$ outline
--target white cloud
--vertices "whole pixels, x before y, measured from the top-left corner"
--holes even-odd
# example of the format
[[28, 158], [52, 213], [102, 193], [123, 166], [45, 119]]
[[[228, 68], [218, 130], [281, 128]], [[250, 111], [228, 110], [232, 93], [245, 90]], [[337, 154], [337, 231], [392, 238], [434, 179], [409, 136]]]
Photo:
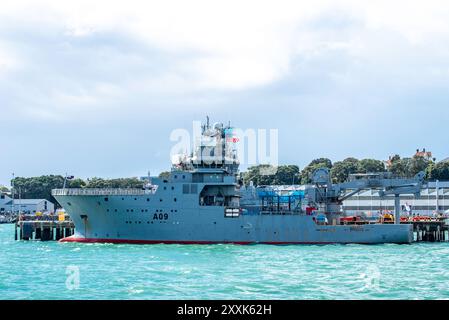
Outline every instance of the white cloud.
[[[179, 96], [181, 101], [204, 101], [206, 93], [217, 92], [223, 95], [210, 97], [211, 101], [220, 101], [233, 94], [266, 87], [290, 79], [303, 93], [311, 88], [322, 96], [326, 85], [332, 96], [348, 96], [363, 91], [363, 87], [391, 86], [386, 90], [417, 82], [437, 82], [448, 78], [449, 51], [445, 44], [449, 39], [449, 3], [442, 1], [357, 1], [353, 0], [333, 1], [257, 1], [253, 0], [243, 1], [170, 0], [166, 1], [30, 1], [4, 1], [0, 7], [0, 74], [8, 102], [24, 114], [59, 120], [84, 114], [79, 110], [102, 111], [106, 108], [142, 108], [146, 106], [163, 109], [169, 98], [171, 106], [183, 104], [173, 98]], [[200, 93], [202, 98], [187, 95]]]
[[20, 66], [20, 62], [16, 53], [15, 55], [10, 47], [10, 46], [5, 43], [2, 43], [0, 38], [0, 77], [10, 71], [12, 71], [19, 68]]
[[[95, 1], [82, 0], [78, 1], [21, 1], [7, 2], [2, 8], [0, 15], [36, 27], [40, 24], [63, 27], [69, 36], [84, 37], [103, 32], [122, 32], [153, 48], [157, 48], [169, 52], [194, 52], [196, 57], [178, 65], [175, 75], [162, 75], [163, 79], [184, 77], [192, 88], [243, 89], [272, 83], [289, 74], [292, 59], [298, 55], [325, 50], [337, 46], [353, 53], [366, 53], [360, 47], [366, 34], [346, 32], [341, 35], [324, 30], [315, 30], [309, 23], [330, 17], [335, 13], [348, 19], [355, 19], [361, 23], [356, 26], [364, 30], [379, 30], [385, 34], [395, 32], [415, 44], [425, 42], [429, 37], [447, 35], [449, 28], [448, 4], [444, 1], [366, 1], [239, 1], [233, 0], [220, 2], [203, 0], [183, 1]], [[339, 37], [337, 43], [332, 37]]]

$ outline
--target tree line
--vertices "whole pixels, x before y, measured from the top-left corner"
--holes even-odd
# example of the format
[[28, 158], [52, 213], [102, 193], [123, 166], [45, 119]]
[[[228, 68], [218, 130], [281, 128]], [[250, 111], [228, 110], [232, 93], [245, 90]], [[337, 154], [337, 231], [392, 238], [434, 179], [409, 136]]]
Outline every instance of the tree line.
[[[12, 184], [14, 187], [14, 198], [31, 199], [47, 199], [53, 203], [57, 203], [53, 196], [51, 194], [51, 189], [63, 189], [65, 177], [61, 175], [43, 175], [45, 176], [33, 177], [17, 177], [12, 180]], [[128, 178], [106, 179], [95, 177], [90, 179], [85, 180], [77, 178], [77, 179], [66, 180], [66, 188], [142, 188], [143, 182], [137, 178]]]
[[[412, 177], [421, 171], [425, 171], [427, 180], [449, 180], [449, 161], [445, 161], [436, 163], [433, 159], [428, 159], [421, 156], [415, 156], [411, 158], [402, 158], [398, 155], [392, 157], [387, 165], [383, 161], [372, 159], [364, 159], [348, 158], [341, 161], [333, 162], [327, 158], [321, 158], [313, 160], [301, 170], [298, 165], [282, 165], [275, 168], [265, 165], [253, 166], [241, 174], [243, 184], [248, 185], [252, 181], [255, 186], [268, 185], [278, 185], [307, 184], [311, 183], [311, 174], [316, 170], [323, 167], [329, 169], [334, 183], [340, 183], [346, 181], [350, 174], [361, 173], [375, 173], [388, 171], [399, 177]], [[26, 199], [46, 199], [52, 202], [57, 203], [51, 195], [51, 190], [63, 187], [65, 178], [61, 175], [46, 175], [38, 177], [15, 177], [12, 182], [14, 186], [14, 197]], [[106, 179], [96, 177], [85, 180], [79, 179], [66, 180], [66, 188], [142, 188], [144, 183], [136, 177], [129, 178]], [[170, 172], [162, 172], [159, 177], [166, 178]], [[7, 192], [8, 188], [1, 186], [1, 192]]]
[[333, 163], [330, 159], [326, 158], [315, 159], [304, 168], [300, 170], [299, 166], [293, 165], [285, 165], [277, 167], [277, 170], [273, 170], [274, 174], [266, 174], [269, 170], [269, 166], [265, 165], [261, 165], [250, 167], [247, 171], [243, 173], [243, 181], [245, 185], [249, 185], [251, 181], [256, 185], [278, 185], [301, 184], [307, 184], [311, 183], [311, 174], [316, 170], [322, 168], [329, 168], [333, 183], [341, 183], [348, 179], [350, 174], [365, 173], [391, 172], [395, 176], [405, 178], [411, 178], [423, 170], [426, 174], [426, 179], [431, 180], [449, 180], [449, 161], [444, 161], [436, 163], [434, 159], [428, 159], [422, 156], [415, 156], [411, 158], [401, 158], [398, 154], [390, 159], [388, 164], [382, 161], [374, 159], [364, 159], [360, 160], [352, 157], [339, 161]]

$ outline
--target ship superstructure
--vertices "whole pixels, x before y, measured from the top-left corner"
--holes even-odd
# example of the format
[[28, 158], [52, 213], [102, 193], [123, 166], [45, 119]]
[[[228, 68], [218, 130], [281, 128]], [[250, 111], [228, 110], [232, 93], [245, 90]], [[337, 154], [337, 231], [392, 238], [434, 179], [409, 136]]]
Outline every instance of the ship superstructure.
[[68, 242], [147, 243], [213, 244], [218, 243], [253, 244], [259, 243], [272, 244], [377, 243], [411, 243], [413, 238], [412, 225], [370, 223], [355, 225], [345, 225], [340, 223], [343, 190], [355, 187], [359, 189], [375, 188], [385, 193], [418, 193], [424, 181], [421, 176], [406, 181], [384, 177], [362, 177], [347, 185], [332, 185], [327, 171], [317, 171], [314, 176], [314, 185], [304, 188], [276, 189], [255, 193], [242, 188], [238, 176], [239, 163], [231, 126], [218, 123], [210, 125], [208, 120], [192, 154], [175, 156], [172, 169], [168, 178], [149, 178], [143, 189], [54, 189], [52, 194], [72, 218], [76, 227], [75, 235], [61, 240]]

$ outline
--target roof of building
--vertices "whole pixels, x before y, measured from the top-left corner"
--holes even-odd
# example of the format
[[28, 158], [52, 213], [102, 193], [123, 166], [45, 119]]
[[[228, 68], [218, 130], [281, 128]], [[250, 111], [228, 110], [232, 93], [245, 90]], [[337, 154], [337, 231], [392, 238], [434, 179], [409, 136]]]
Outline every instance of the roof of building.
[[44, 201], [48, 201], [45, 199], [14, 199], [14, 204], [17, 205], [36, 205]]

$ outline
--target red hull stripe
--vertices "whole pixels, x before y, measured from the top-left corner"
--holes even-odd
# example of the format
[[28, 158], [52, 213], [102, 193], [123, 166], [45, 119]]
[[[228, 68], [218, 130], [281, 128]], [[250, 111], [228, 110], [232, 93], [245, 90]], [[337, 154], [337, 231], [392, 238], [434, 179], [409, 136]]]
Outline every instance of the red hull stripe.
[[81, 238], [70, 237], [59, 240], [61, 242], [89, 243], [99, 243], [122, 244], [172, 244], [195, 245], [227, 244], [244, 245], [260, 244], [277, 245], [284, 245], [307, 244], [333, 244], [330, 242], [270, 242], [250, 242], [228, 241], [215, 241], [186, 241], [178, 240], [180, 241], [156, 240], [141, 240], [119, 239], [107, 239], [85, 238]]

